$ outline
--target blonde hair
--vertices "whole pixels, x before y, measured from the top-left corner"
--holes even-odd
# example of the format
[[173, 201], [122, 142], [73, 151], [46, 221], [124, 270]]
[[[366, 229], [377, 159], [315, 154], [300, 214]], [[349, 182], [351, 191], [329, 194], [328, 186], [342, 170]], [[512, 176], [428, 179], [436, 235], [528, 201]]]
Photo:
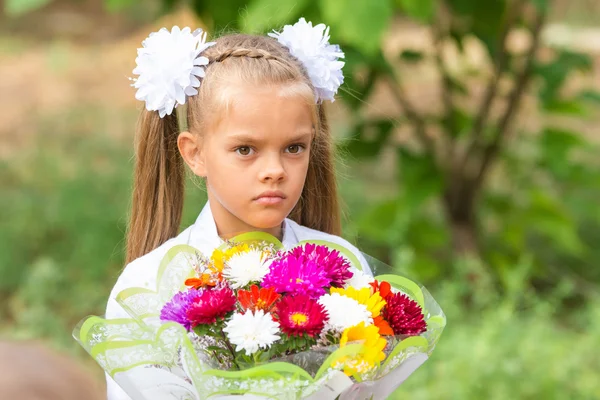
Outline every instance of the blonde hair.
[[101, 390], [101, 386], [73, 360], [64, 355], [59, 354], [37, 343], [29, 342], [14, 342], [0, 341], [0, 399], [39, 400], [100, 400], [105, 398], [105, 391]]
[[[227, 108], [230, 99], [225, 88], [237, 82], [258, 85], [285, 85], [292, 93], [304, 96], [314, 106], [315, 136], [311, 146], [310, 159], [305, 185], [299, 201], [289, 217], [301, 225], [324, 232], [339, 235], [341, 231], [340, 213], [334, 167], [333, 144], [323, 105], [315, 103], [315, 91], [303, 65], [272, 37], [234, 34], [218, 38], [215, 44], [201, 54], [210, 60], [198, 94], [188, 99], [187, 114], [187, 124], [190, 132], [201, 134], [208, 124], [214, 122], [213, 116], [223, 115], [222, 110]], [[127, 263], [147, 253], [178, 234], [182, 214], [184, 193], [184, 164], [177, 147], [179, 128], [176, 111], [160, 119], [158, 113], [143, 110], [140, 118], [136, 135], [136, 161], [131, 214], [127, 240]]]

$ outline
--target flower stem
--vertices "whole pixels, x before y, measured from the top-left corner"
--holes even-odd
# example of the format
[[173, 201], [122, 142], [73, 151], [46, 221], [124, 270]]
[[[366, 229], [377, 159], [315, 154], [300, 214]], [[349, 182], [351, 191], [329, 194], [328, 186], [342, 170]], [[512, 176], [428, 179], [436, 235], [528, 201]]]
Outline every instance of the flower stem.
[[232, 356], [232, 363], [236, 366], [239, 371], [240, 369], [240, 368], [236, 361], [236, 355], [234, 350], [230, 343], [227, 339], [225, 334], [222, 328], [221, 327], [220, 331], [222, 338], [223, 342], [230, 352]]

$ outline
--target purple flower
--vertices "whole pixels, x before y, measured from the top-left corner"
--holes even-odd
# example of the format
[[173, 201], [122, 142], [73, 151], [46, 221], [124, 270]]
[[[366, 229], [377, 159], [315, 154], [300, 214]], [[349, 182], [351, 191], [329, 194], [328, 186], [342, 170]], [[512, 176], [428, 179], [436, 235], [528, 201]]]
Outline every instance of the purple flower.
[[292, 250], [292, 252], [297, 259], [303, 257], [314, 262], [325, 270], [326, 276], [330, 281], [330, 285], [334, 287], [343, 287], [346, 280], [352, 278], [353, 274], [350, 270], [350, 264], [345, 257], [341, 256], [339, 251], [330, 249], [326, 246], [307, 243], [306, 245], [297, 247]]
[[177, 293], [169, 302], [165, 304], [161, 310], [160, 317], [161, 321], [172, 321], [181, 324], [190, 332], [192, 323], [187, 317], [187, 313], [191, 306], [193, 304], [198, 301], [202, 293], [202, 290], [191, 289], [186, 291]]
[[280, 258], [275, 260], [271, 263], [269, 273], [263, 278], [262, 287], [268, 288], [273, 287], [277, 293], [284, 293], [292, 295], [301, 294], [305, 294], [313, 298], [317, 298], [325, 293], [325, 287], [329, 286], [330, 281], [327, 277], [325, 269], [314, 261], [304, 256], [298, 256], [292, 252], [287, 252]]

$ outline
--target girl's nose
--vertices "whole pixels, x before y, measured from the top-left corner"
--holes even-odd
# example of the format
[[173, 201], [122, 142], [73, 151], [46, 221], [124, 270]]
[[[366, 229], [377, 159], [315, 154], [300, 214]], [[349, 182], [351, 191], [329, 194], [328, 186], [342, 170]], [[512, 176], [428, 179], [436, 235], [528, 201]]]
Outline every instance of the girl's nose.
[[287, 175], [281, 159], [279, 155], [272, 155], [266, 157], [263, 164], [260, 172], [259, 179], [263, 182], [271, 181], [276, 183], [285, 179]]

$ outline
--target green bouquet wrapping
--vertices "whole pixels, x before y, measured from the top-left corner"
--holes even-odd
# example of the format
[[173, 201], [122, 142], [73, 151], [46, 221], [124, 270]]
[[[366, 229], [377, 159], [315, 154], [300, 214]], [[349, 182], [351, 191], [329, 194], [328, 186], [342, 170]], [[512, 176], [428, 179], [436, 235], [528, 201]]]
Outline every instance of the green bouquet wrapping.
[[232, 238], [208, 256], [187, 245], [177, 245], [169, 250], [160, 264], [156, 278], [156, 291], [132, 287], [118, 293], [117, 300], [131, 318], [109, 320], [96, 316], [87, 317], [74, 329], [74, 337], [98, 363], [134, 400], [233, 399], [385, 399], [430, 356], [447, 322], [440, 307], [425, 288], [404, 277], [392, 274], [390, 267], [364, 254], [361, 260], [352, 252], [336, 244], [324, 242], [303, 242], [287, 252], [277, 239], [266, 234], [255, 232]]

